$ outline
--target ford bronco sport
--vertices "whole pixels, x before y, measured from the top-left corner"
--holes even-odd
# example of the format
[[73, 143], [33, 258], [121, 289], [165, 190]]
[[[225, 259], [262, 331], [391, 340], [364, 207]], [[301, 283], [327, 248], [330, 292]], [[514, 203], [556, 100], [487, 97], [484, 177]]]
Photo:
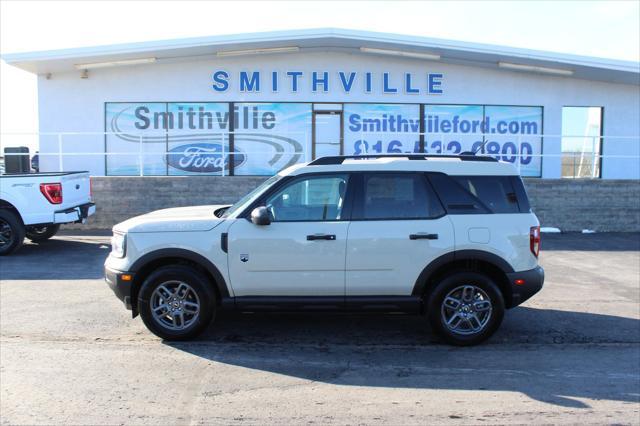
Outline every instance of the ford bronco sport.
[[411, 155], [402, 156], [376, 155], [353, 157], [324, 157], [280, 171], [232, 206], [205, 206], [165, 209], [129, 219], [113, 227], [112, 251], [105, 263], [105, 280], [128, 309], [140, 316], [151, 332], [169, 341], [196, 337], [207, 327], [219, 309], [230, 308], [244, 312], [269, 311], [367, 311], [425, 313], [434, 331], [450, 344], [473, 345], [490, 337], [500, 325], [505, 310], [517, 306], [541, 289], [545, 275], [537, 260], [540, 246], [539, 221], [531, 211], [522, 181], [513, 165], [482, 156]]

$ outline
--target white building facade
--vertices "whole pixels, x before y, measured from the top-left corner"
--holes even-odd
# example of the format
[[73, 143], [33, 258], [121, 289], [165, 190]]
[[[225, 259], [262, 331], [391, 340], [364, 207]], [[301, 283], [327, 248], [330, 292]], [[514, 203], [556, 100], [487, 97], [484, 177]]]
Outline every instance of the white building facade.
[[431, 39], [329, 29], [182, 40], [4, 56], [5, 61], [38, 74], [41, 171], [86, 169], [96, 176], [149, 175], [270, 175], [287, 166], [326, 155], [352, 155], [390, 153], [458, 154], [473, 151], [515, 163], [523, 176], [544, 178], [583, 177], [610, 179], [640, 179], [640, 70], [638, 64]]

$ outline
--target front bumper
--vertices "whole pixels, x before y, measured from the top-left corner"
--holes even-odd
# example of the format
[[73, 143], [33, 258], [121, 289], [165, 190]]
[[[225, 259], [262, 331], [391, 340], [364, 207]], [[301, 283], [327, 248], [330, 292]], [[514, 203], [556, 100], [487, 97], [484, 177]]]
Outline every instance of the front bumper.
[[[114, 293], [124, 304], [128, 310], [132, 310], [131, 297], [131, 288], [134, 276], [133, 273], [114, 270], [105, 266], [104, 273], [105, 280]], [[128, 280], [124, 280], [122, 276], [127, 275], [131, 278]]]
[[[511, 308], [519, 305], [530, 298], [542, 289], [544, 281], [544, 271], [542, 267], [539, 266], [533, 269], [525, 271], [510, 273], [506, 274], [510, 283], [512, 293], [511, 296], [511, 302], [508, 307]], [[516, 284], [516, 280], [522, 280], [523, 284]]]
[[95, 213], [96, 208], [94, 203], [87, 203], [80, 205], [63, 210], [61, 210], [54, 212], [54, 219], [53, 223], [59, 224], [66, 223], [85, 223], [87, 218]]

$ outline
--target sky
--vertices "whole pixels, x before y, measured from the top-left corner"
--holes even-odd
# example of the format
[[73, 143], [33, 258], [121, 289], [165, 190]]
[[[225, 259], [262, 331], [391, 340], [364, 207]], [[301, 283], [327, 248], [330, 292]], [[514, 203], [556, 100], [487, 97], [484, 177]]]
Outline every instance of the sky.
[[[358, 1], [286, 2], [264, 1], [253, 2], [161, 1], [42, 1], [14, 1], [0, 0], [0, 54], [153, 40], [265, 31], [331, 27], [424, 36], [634, 61], [640, 61], [640, 1], [487, 1], [451, 2]], [[38, 132], [36, 76], [3, 63], [0, 67], [0, 133], [17, 132]]]

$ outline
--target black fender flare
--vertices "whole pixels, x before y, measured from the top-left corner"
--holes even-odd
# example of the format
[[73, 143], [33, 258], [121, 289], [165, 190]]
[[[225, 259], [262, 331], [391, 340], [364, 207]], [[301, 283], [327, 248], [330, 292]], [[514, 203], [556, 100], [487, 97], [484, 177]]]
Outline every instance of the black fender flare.
[[167, 248], [153, 251], [142, 256], [133, 263], [129, 270], [134, 274], [143, 268], [151, 262], [164, 258], [182, 258], [193, 262], [204, 268], [214, 279], [214, 283], [222, 300], [223, 299], [229, 298], [230, 294], [225, 280], [220, 271], [213, 263], [203, 256], [190, 250], [177, 248]]
[[486, 251], [469, 249], [471, 250], [462, 250], [449, 252], [435, 259], [426, 266], [419, 275], [414, 285], [412, 296], [423, 296], [425, 288], [431, 277], [437, 270], [448, 263], [467, 260], [477, 260], [486, 262], [495, 266], [505, 273], [513, 273], [514, 271], [510, 264], [502, 258], [495, 254]]

